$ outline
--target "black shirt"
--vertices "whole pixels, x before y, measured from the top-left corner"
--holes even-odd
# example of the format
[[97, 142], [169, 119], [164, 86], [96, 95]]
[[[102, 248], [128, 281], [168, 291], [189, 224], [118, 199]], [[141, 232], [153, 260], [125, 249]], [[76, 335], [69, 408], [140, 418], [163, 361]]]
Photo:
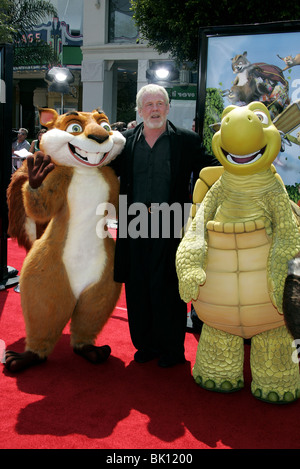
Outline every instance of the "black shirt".
[[161, 203], [169, 201], [170, 191], [171, 172], [170, 163], [170, 149], [169, 134], [168, 130], [159, 137], [152, 148], [148, 144], [141, 129], [134, 151], [133, 174], [133, 202], [139, 202], [149, 206], [153, 203]]

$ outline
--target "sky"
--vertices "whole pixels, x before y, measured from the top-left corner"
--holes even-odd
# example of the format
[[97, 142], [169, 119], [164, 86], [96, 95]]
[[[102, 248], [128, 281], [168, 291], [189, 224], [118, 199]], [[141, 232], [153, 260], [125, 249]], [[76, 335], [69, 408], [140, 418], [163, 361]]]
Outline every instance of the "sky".
[[[81, 31], [82, 33], [83, 9], [83, 0], [50, 0], [58, 12], [59, 20], [65, 22], [70, 25], [70, 30]], [[51, 20], [52, 18], [48, 19]]]

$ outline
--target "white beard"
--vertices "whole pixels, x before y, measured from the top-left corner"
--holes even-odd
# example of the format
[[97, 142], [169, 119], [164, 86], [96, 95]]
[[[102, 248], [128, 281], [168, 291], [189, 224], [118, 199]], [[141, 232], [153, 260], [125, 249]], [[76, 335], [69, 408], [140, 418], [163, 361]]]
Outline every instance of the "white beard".
[[165, 125], [167, 120], [166, 117], [161, 117], [158, 119], [154, 120], [151, 118], [146, 118], [148, 119], [144, 120], [144, 125], [145, 123], [147, 127], [151, 129], [159, 129]]

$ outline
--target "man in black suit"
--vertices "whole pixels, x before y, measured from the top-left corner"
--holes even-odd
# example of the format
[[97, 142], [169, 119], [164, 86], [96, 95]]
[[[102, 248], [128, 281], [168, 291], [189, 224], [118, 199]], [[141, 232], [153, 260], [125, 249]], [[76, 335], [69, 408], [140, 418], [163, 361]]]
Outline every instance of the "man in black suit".
[[[184, 206], [190, 202], [189, 186], [191, 173], [198, 174], [203, 167], [218, 164], [216, 160], [205, 154], [199, 135], [189, 130], [176, 128], [167, 118], [169, 110], [169, 98], [165, 89], [157, 85], [147, 85], [137, 93], [137, 109], [143, 122], [133, 129], [125, 131], [126, 143], [123, 151], [112, 164], [120, 178], [120, 198], [119, 223], [115, 259], [115, 280], [125, 284], [129, 326], [132, 341], [137, 351], [134, 356], [134, 360], [142, 364], [158, 357], [158, 366], [168, 367], [185, 362], [184, 345], [187, 316], [187, 305], [180, 299], [175, 264], [175, 255], [180, 239], [180, 230], [184, 222]], [[181, 220], [178, 224], [178, 214]]]

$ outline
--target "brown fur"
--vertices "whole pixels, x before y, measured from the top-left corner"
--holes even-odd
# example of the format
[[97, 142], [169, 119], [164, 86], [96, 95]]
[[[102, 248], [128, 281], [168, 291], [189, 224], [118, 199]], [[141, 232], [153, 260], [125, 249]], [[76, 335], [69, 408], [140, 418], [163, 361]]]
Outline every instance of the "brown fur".
[[[28, 207], [24, 208], [22, 189], [28, 180], [28, 174], [27, 161], [25, 160], [21, 167], [13, 174], [7, 190], [7, 197], [9, 220], [8, 234], [12, 239], [16, 239], [19, 245], [29, 251], [34, 240], [40, 238], [45, 230], [50, 218], [45, 210], [45, 216], [41, 220], [37, 213], [35, 219], [36, 238], [34, 239], [30, 236], [26, 227], [26, 218], [31, 215], [27, 212]], [[45, 120], [41, 123], [50, 130], [54, 128], [65, 129], [67, 125], [76, 119], [80, 120], [82, 124], [85, 128], [85, 132], [101, 136], [105, 131], [100, 127], [99, 123], [104, 122], [108, 122], [106, 115], [101, 111], [93, 111], [92, 113], [80, 112], [72, 112], [59, 116], [50, 109], [42, 109], [41, 117]], [[115, 177], [110, 177], [109, 181], [111, 185], [110, 197], [115, 199], [110, 202], [117, 207], [118, 201], [118, 192], [119, 194], [118, 182]], [[113, 174], [111, 169], [107, 167], [102, 167], [103, 175], [106, 177], [109, 173]], [[55, 191], [58, 184], [52, 186]], [[56, 178], [57, 171], [56, 170], [55, 175]]]
[[[25, 160], [23, 164], [12, 176], [11, 181], [7, 190], [7, 200], [9, 215], [9, 220], [8, 233], [11, 238], [17, 240], [19, 246], [25, 248], [27, 252], [31, 247], [34, 240], [30, 237], [26, 227], [26, 221], [27, 217], [24, 208], [22, 193], [22, 187], [28, 180], [27, 160]], [[36, 227], [36, 238], [40, 237], [46, 228], [48, 220], [44, 223], [35, 223]]]
[[54, 170], [49, 174], [43, 185], [37, 190], [32, 190], [27, 181], [23, 186], [22, 189], [25, 211], [29, 216], [41, 223], [45, 223], [51, 219], [54, 215], [58, 213], [65, 203], [67, 189], [72, 177], [72, 168], [56, 166]]
[[[71, 345], [77, 350], [88, 344], [94, 344], [97, 336], [112, 313], [120, 294], [121, 284], [114, 282], [113, 275], [115, 242], [110, 236], [103, 239], [106, 256], [106, 261], [103, 272], [99, 280], [87, 286], [81, 293], [78, 298], [74, 296], [66, 269], [63, 260], [63, 254], [68, 232], [70, 215], [68, 201], [68, 189], [73, 177], [74, 171], [73, 167], [57, 166], [48, 174], [41, 186], [34, 190], [29, 185], [26, 165], [22, 170], [14, 177], [14, 181], [10, 188], [8, 196], [11, 205], [14, 199], [23, 200], [26, 214], [40, 224], [49, 222], [42, 236], [34, 242], [23, 263], [20, 280], [21, 302], [26, 328], [26, 350], [34, 353], [41, 359], [46, 358], [51, 352], [67, 323], [71, 319]], [[117, 211], [119, 188], [119, 182], [113, 170], [107, 166], [90, 171], [99, 171], [109, 186], [109, 200], [99, 202], [109, 202], [115, 205]], [[103, 129], [98, 123], [90, 122], [90, 113], [82, 113], [90, 132], [102, 134]], [[62, 116], [56, 120], [48, 121], [50, 128], [64, 124], [70, 117]], [[17, 237], [19, 226], [12, 232]], [[96, 226], [91, 226], [91, 230], [95, 230]], [[99, 112], [94, 115], [99, 118]], [[20, 225], [25, 220], [20, 219]], [[84, 250], [84, 239], [82, 245]]]

